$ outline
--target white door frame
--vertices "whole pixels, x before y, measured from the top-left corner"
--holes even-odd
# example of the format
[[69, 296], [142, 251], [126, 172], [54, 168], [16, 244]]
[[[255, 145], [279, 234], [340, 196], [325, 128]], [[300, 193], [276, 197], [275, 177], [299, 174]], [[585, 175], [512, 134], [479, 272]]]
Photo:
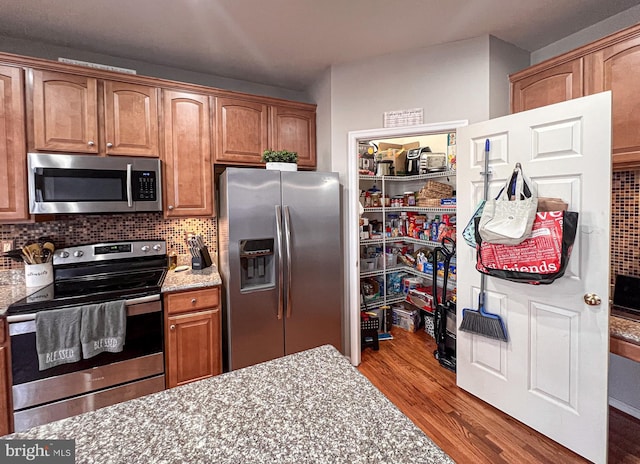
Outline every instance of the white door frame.
[[457, 128], [468, 125], [468, 120], [458, 120], [445, 122], [402, 127], [386, 128], [352, 131], [348, 132], [348, 155], [347, 172], [348, 178], [347, 201], [348, 205], [347, 226], [348, 237], [347, 242], [348, 267], [345, 274], [347, 278], [349, 322], [350, 362], [355, 366], [359, 365], [361, 360], [360, 335], [360, 305], [359, 274], [359, 216], [358, 141], [365, 140], [419, 136], [455, 132]]

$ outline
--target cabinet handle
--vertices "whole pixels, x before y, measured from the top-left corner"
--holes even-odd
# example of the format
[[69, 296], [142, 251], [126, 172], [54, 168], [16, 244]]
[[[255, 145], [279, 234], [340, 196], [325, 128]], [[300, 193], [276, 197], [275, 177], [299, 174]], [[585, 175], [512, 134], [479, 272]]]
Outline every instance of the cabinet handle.
[[197, 302], [197, 298], [193, 298], [191, 301], [193, 305], [194, 304]]
[[170, 211], [174, 209], [174, 206], [170, 205], [168, 206], [168, 210], [170, 210]]
[[93, 147], [95, 145], [94, 141], [89, 140], [87, 144], [89, 145], [87, 146]]
[[174, 331], [176, 327], [175, 324], [171, 324], [173, 325], [170, 325], [170, 330], [173, 331]]
[[109, 141], [106, 145], [107, 148], [111, 148], [113, 147], [113, 143], [110, 142]]

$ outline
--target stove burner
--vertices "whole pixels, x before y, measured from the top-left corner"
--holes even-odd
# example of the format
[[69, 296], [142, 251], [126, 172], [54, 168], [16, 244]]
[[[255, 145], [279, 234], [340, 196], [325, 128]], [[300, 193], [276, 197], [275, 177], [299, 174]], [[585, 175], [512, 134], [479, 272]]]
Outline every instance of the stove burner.
[[[57, 252], [68, 257], [68, 263], [56, 265], [54, 260], [54, 283], [40, 289], [9, 306], [7, 314], [33, 313], [44, 310], [83, 304], [88, 304], [121, 299], [130, 299], [159, 293], [167, 270], [166, 243], [135, 241], [92, 245], [65, 249]], [[118, 255], [109, 255], [106, 259], [103, 253], [95, 253], [95, 258], [89, 259], [84, 252], [80, 260], [72, 261], [75, 249], [92, 250], [104, 250], [106, 247], [118, 251]], [[149, 243], [156, 243], [155, 253], [150, 251]]]

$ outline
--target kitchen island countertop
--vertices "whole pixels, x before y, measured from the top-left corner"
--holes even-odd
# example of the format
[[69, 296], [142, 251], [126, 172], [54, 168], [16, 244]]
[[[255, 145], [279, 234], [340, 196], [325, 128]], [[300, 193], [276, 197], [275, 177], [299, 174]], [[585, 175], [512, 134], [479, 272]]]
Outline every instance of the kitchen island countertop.
[[8, 439], [75, 439], [77, 463], [219, 463], [450, 463], [454, 462], [402, 413], [333, 347], [326, 345], [320, 347], [214, 377], [34, 428], [28, 431], [7, 436]]

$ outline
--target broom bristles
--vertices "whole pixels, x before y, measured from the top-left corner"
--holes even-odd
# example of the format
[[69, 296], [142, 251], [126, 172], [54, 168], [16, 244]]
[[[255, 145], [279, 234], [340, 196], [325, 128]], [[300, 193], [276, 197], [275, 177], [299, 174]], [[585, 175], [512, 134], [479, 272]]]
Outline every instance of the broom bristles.
[[479, 311], [467, 309], [463, 309], [463, 319], [459, 329], [463, 331], [502, 341], [507, 342], [508, 340], [506, 330], [499, 316], [489, 317], [482, 315]]

